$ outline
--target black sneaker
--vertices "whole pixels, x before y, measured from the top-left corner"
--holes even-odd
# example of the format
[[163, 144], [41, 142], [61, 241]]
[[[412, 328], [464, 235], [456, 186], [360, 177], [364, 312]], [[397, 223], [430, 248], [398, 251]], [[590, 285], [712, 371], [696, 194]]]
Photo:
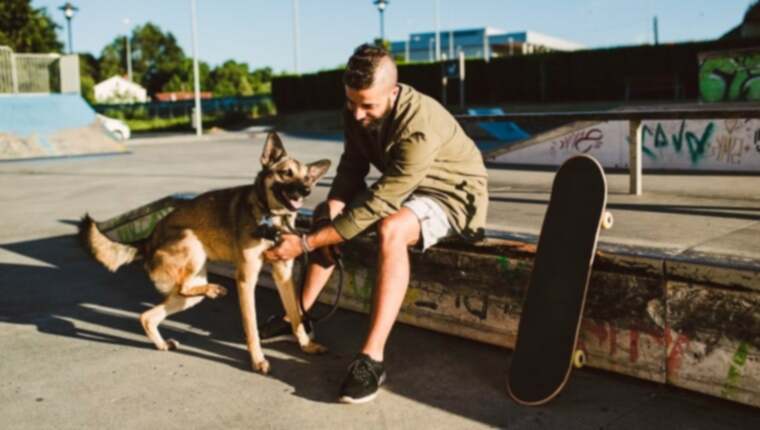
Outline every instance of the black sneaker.
[[340, 402], [354, 404], [369, 402], [377, 396], [379, 387], [385, 380], [386, 374], [382, 362], [375, 361], [366, 354], [360, 353], [356, 358], [348, 367], [348, 373], [341, 387], [341, 393]]
[[[298, 342], [294, 334], [293, 334], [290, 322], [286, 321], [283, 315], [271, 315], [259, 328], [259, 335], [261, 343], [264, 344], [282, 341], [287, 341]], [[307, 320], [303, 321], [308, 336], [312, 341], [314, 338], [314, 331], [311, 322]]]

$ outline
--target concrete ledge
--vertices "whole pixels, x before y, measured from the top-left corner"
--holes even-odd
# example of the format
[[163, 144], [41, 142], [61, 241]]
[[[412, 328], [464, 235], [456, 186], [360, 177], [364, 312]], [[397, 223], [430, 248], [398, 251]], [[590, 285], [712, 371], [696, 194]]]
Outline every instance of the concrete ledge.
[[[760, 262], [717, 254], [653, 250], [639, 247], [600, 244], [593, 269], [579, 346], [586, 352], [589, 366], [700, 392], [754, 406], [760, 406]], [[436, 246], [424, 254], [412, 249], [412, 279], [399, 318], [404, 323], [509, 348], [514, 348], [522, 303], [531, 275], [537, 237], [490, 231], [486, 240], [475, 243], [452, 243]], [[376, 247], [372, 234], [362, 236], [343, 246], [346, 272], [341, 308], [369, 313], [375, 278]], [[130, 241], [148, 234], [157, 220], [185, 196], [166, 198], [99, 225], [116, 240]], [[212, 263], [210, 272], [233, 277], [232, 266]], [[336, 286], [331, 283], [320, 300], [332, 303]], [[305, 212], [299, 219], [300, 227], [308, 227], [310, 213]]]

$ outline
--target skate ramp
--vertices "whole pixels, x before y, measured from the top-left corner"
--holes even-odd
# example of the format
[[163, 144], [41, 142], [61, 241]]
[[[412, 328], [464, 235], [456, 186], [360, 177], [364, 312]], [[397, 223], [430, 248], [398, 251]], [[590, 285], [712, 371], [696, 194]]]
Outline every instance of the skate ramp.
[[79, 94], [26, 94], [22, 95], [0, 95], [0, 160], [11, 160], [121, 153], [126, 152], [126, 147], [110, 136], [97, 120], [94, 111]]

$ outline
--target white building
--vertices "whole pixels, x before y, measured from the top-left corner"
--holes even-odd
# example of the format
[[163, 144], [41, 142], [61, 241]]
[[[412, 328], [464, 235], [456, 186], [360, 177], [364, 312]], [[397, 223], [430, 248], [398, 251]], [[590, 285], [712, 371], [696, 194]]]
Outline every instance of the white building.
[[145, 88], [120, 76], [114, 76], [95, 85], [94, 90], [96, 103], [127, 103], [144, 102], [148, 101], [147, 92]]
[[[448, 30], [440, 32], [441, 53], [442, 57], [455, 58], [461, 50], [467, 58], [494, 58], [554, 51], [570, 51], [584, 49], [583, 45], [532, 31], [508, 32], [490, 27], [470, 29]], [[391, 52], [394, 57], [403, 58], [408, 61], [434, 61], [435, 53], [435, 32], [424, 32], [410, 34], [408, 40], [391, 42]]]

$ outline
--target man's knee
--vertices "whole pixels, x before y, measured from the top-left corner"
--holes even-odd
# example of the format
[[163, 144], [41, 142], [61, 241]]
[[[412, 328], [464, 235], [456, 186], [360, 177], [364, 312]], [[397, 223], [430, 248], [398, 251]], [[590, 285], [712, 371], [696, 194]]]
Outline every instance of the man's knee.
[[381, 246], [407, 246], [415, 244], [419, 240], [420, 228], [419, 221], [413, 213], [406, 208], [402, 208], [401, 210], [379, 221], [377, 227], [378, 236]]

